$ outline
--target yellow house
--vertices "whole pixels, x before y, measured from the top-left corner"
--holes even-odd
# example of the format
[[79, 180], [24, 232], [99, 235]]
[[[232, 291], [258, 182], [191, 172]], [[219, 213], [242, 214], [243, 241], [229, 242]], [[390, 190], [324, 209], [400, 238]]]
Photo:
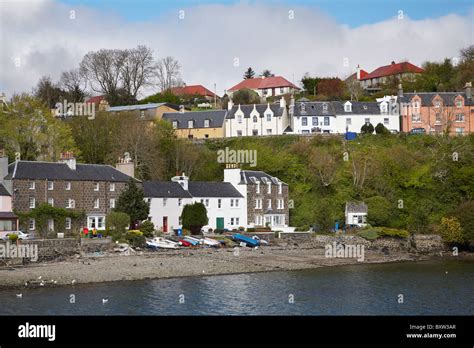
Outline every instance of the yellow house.
[[[161, 120], [164, 113], [176, 112], [180, 110], [180, 106], [175, 104], [169, 103], [149, 103], [147, 104], [129, 105], [123, 106], [119, 106], [109, 107], [106, 111], [118, 115], [122, 112], [135, 113], [140, 120], [152, 122], [156, 120]], [[184, 108], [181, 109], [184, 111]]]
[[199, 139], [214, 138], [223, 138], [225, 135], [225, 119], [227, 114], [227, 110], [212, 110], [208, 111], [180, 112], [167, 113], [163, 114], [163, 119], [171, 122], [179, 138]]

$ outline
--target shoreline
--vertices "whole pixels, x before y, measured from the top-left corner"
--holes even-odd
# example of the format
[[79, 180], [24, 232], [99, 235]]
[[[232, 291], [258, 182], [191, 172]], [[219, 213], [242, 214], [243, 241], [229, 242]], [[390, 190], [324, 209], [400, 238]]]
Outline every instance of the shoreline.
[[[376, 250], [366, 250], [365, 260], [360, 262], [355, 258], [325, 258], [324, 249], [315, 247], [303, 248], [299, 247], [287, 248], [269, 246], [257, 249], [241, 248], [237, 257], [231, 249], [194, 249], [170, 250], [154, 252], [140, 252], [130, 255], [119, 255], [71, 257], [63, 261], [55, 261], [4, 268], [0, 268], [0, 290], [81, 285], [85, 284], [124, 281], [179, 278], [185, 277], [252, 273], [312, 269], [348, 265], [391, 263], [413, 261], [425, 261], [434, 259], [451, 258], [450, 253], [435, 252], [427, 254], [419, 254], [402, 251], [393, 251], [389, 254]], [[461, 254], [456, 258], [463, 259], [474, 259], [473, 254]]]

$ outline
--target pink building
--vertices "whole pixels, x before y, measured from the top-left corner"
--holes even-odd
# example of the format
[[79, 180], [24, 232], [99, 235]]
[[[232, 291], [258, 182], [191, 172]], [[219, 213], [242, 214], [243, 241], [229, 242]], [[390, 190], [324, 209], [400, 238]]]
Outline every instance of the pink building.
[[10, 194], [0, 182], [0, 232], [15, 231], [19, 229], [18, 221], [18, 217], [12, 212], [12, 198]]

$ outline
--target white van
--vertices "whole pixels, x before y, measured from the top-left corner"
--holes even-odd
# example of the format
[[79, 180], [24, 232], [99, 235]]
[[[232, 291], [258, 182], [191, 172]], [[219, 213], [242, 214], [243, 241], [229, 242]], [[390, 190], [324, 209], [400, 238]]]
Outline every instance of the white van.
[[20, 231], [0, 231], [0, 240], [5, 240], [6, 242], [9, 238], [9, 235], [12, 234], [17, 234], [19, 240], [25, 240], [32, 239], [32, 236], [29, 234], [25, 234], [24, 232]]

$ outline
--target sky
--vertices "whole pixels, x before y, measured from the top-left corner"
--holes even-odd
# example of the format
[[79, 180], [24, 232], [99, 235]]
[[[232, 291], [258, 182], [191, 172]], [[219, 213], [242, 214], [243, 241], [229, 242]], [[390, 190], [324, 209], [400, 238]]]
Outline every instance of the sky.
[[[104, 48], [131, 48], [142, 44], [153, 48], [155, 58], [173, 56], [180, 62], [182, 78], [186, 84], [202, 84], [213, 91], [215, 83], [218, 95], [242, 80], [243, 73], [250, 65], [258, 74], [266, 68], [298, 85], [303, 74], [345, 77], [353, 73], [358, 65], [369, 72], [380, 66], [404, 60], [420, 65], [427, 60], [439, 61], [447, 57], [457, 59], [460, 49], [474, 44], [474, 0], [319, 0], [242, 1], [178, 0], [107, 0], [103, 1], [87, 0], [0, 0], [0, 91], [10, 96], [14, 93], [29, 92], [41, 76], [48, 75], [57, 81], [62, 71], [76, 68], [86, 53]], [[141, 97], [158, 91], [155, 87], [143, 91]]]

